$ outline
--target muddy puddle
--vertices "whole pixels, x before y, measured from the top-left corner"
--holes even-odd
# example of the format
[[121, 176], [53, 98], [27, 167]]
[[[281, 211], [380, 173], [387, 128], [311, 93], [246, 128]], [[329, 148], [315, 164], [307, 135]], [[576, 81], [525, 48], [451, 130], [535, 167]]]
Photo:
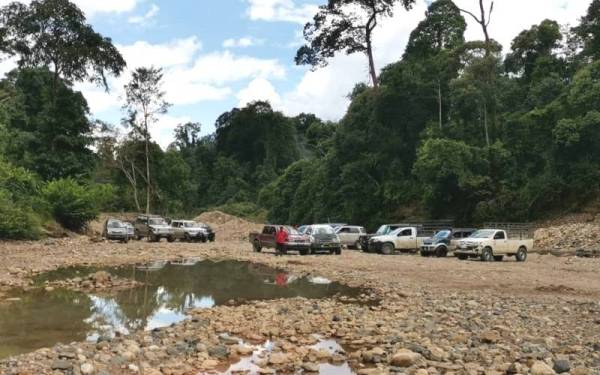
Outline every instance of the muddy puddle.
[[[28, 291], [15, 291], [10, 294], [11, 302], [0, 303], [0, 358], [33, 351], [45, 347], [51, 347], [58, 343], [67, 343], [86, 340], [95, 341], [101, 336], [114, 336], [116, 332], [126, 334], [137, 330], [149, 330], [179, 322], [186, 318], [185, 311], [190, 308], [209, 308], [219, 305], [255, 300], [301, 297], [315, 299], [339, 295], [355, 297], [361, 293], [359, 289], [347, 287], [320, 277], [301, 278], [260, 265], [243, 262], [229, 261], [219, 262], [188, 260], [175, 263], [161, 262], [147, 265], [113, 268], [66, 268], [43, 274], [35, 280], [38, 288]], [[46, 282], [86, 277], [100, 269], [118, 277], [136, 280], [144, 285], [134, 288], [113, 292], [82, 292], [59, 288], [49, 291], [44, 288]]]

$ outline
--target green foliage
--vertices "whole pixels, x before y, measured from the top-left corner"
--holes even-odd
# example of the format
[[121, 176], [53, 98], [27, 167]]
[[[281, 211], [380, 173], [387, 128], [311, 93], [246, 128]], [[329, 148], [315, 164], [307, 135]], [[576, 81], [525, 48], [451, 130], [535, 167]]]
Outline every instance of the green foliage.
[[75, 231], [80, 231], [85, 228], [88, 222], [96, 218], [99, 214], [99, 210], [100, 206], [94, 193], [96, 189], [91, 189], [87, 186], [83, 185], [72, 179], [63, 179], [50, 182], [42, 189], [42, 196], [48, 207], [49, 211], [55, 220], [66, 228]]
[[38, 218], [33, 212], [30, 207], [16, 205], [10, 197], [10, 193], [4, 189], [0, 189], [0, 239], [27, 240], [31, 240], [38, 239], [40, 235], [40, 223]]
[[82, 177], [88, 175], [93, 167], [93, 155], [89, 148], [92, 140], [92, 126], [88, 118], [88, 105], [82, 94], [74, 91], [61, 80], [55, 86], [53, 74], [45, 69], [24, 69], [11, 72], [1, 83], [2, 87], [11, 93], [10, 107], [7, 111], [5, 150], [7, 159], [15, 165], [24, 167], [36, 173], [45, 180], [67, 177]]

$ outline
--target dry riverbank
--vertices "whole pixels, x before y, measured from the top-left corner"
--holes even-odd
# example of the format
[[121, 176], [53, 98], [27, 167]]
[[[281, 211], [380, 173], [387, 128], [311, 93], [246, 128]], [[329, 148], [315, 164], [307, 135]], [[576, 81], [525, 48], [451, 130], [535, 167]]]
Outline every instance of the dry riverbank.
[[[265, 372], [292, 373], [319, 369], [319, 363], [346, 363], [361, 373], [415, 373], [419, 374], [458, 373], [550, 373], [554, 370], [579, 374], [597, 373], [600, 366], [600, 259], [532, 255], [526, 263], [507, 261], [499, 263], [461, 262], [454, 259], [432, 259], [406, 255], [386, 257], [347, 251], [341, 256], [278, 257], [252, 253], [249, 244], [242, 242], [204, 244], [96, 243], [82, 237], [36, 243], [4, 243], [0, 245], [0, 283], [3, 288], [28, 285], [31, 275], [66, 265], [116, 265], [196, 257], [211, 259], [234, 259], [262, 263], [294, 273], [319, 275], [354, 286], [368, 287], [380, 300], [379, 306], [350, 304], [334, 299], [316, 300], [295, 299], [252, 303], [239, 306], [225, 306], [190, 312], [193, 319], [155, 332], [142, 332], [98, 343], [81, 343], [42, 350], [2, 362], [3, 373], [27, 374], [60, 373], [128, 374], [138, 372], [146, 374], [193, 374], [227, 369], [227, 365], [251, 354], [253, 345], [261, 345], [268, 340], [274, 343], [271, 351], [256, 358], [256, 365]], [[344, 349], [334, 353], [314, 347], [317, 337], [336, 340]]]

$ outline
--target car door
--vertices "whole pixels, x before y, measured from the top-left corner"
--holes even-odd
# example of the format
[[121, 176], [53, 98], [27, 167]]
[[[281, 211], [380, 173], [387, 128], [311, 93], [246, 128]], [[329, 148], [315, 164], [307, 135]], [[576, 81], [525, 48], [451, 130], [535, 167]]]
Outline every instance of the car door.
[[396, 249], [401, 250], [405, 250], [414, 248], [416, 241], [416, 232], [413, 238], [413, 230], [410, 228], [406, 228], [399, 231], [397, 235], [396, 244]]
[[359, 240], [361, 233], [360, 228], [358, 227], [353, 227], [349, 228], [348, 240], [348, 244], [352, 246], [356, 244]]
[[342, 227], [338, 230], [337, 234], [340, 240], [340, 241], [343, 245], [347, 245], [351, 243], [350, 227]]
[[508, 240], [504, 231], [499, 231], [495, 233], [494, 238], [494, 249], [493, 249], [495, 254], [502, 254], [507, 252], [508, 250]]

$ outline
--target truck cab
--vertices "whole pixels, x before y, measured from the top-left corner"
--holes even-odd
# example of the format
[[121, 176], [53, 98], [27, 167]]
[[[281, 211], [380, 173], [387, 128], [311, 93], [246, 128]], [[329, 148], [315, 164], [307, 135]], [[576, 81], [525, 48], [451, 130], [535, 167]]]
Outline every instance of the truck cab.
[[421, 247], [420, 254], [425, 257], [428, 256], [447, 257], [448, 253], [456, 250], [460, 240], [470, 237], [472, 233], [476, 232], [476, 229], [470, 228], [459, 228], [457, 229], [443, 229], [436, 232], [434, 236], [425, 240], [424, 241]]
[[386, 235], [374, 236], [369, 242], [369, 248], [386, 255], [390, 255], [396, 251], [403, 251], [414, 252], [419, 250], [426, 237], [419, 236], [418, 228], [414, 227], [402, 227]]

